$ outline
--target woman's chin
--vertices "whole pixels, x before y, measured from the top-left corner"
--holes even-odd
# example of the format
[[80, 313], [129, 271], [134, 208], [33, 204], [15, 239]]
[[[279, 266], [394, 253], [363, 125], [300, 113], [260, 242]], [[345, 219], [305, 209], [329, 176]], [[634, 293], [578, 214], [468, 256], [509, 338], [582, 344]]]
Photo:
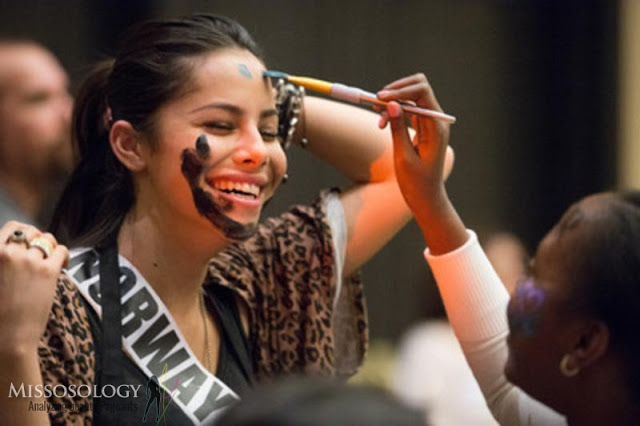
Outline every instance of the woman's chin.
[[228, 212], [226, 215], [227, 217], [240, 225], [247, 227], [254, 226], [258, 224], [260, 217], [261, 209], [256, 212]]

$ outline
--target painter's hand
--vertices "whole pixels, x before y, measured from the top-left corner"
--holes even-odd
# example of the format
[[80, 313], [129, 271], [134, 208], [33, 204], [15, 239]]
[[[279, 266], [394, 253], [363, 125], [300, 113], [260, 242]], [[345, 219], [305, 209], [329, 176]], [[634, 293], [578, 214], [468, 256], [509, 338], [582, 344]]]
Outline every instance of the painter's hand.
[[0, 356], [18, 356], [37, 349], [38, 343], [45, 329], [57, 286], [57, 280], [63, 267], [68, 261], [68, 252], [65, 246], [59, 245], [51, 234], [39, 232], [35, 227], [14, 221], [10, 221], [0, 228], [0, 302]]
[[[386, 113], [381, 116], [380, 127], [384, 127], [389, 121], [394, 142], [394, 161], [398, 183], [408, 205], [417, 216], [426, 209], [431, 209], [446, 199], [446, 192], [444, 188], [444, 182], [453, 162], [453, 156], [450, 150], [448, 154], [449, 124], [443, 121], [414, 115], [409, 117], [416, 133], [412, 141], [405, 123], [405, 115], [397, 102], [389, 102]], [[427, 79], [424, 74], [415, 74], [390, 83], [378, 93], [379, 98], [385, 101], [402, 101], [414, 103], [418, 106], [438, 111], [442, 110]]]

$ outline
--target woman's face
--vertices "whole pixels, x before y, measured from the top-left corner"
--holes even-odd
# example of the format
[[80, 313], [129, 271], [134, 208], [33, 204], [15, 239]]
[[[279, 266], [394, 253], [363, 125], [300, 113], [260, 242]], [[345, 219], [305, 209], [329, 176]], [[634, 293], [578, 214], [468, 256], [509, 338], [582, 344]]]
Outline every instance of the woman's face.
[[577, 305], [571, 298], [571, 286], [576, 277], [570, 276], [568, 265], [573, 264], [578, 255], [581, 241], [588, 235], [589, 224], [585, 217], [590, 214], [588, 206], [581, 203], [571, 208], [541, 242], [530, 265], [531, 271], [516, 287], [511, 296], [507, 311], [510, 333], [508, 340], [509, 354], [505, 369], [505, 373], [508, 379], [531, 395], [552, 407], [556, 407], [562, 395], [562, 387], [568, 382], [561, 374], [559, 368], [561, 358], [575, 347], [580, 325], [583, 318]]
[[193, 69], [194, 88], [184, 96], [161, 107], [155, 116], [154, 149], [150, 151], [148, 172], [151, 185], [151, 203], [170, 218], [184, 224], [191, 222], [212, 224], [228, 238], [239, 240], [247, 238], [254, 231], [264, 204], [273, 194], [286, 170], [286, 158], [277, 137], [278, 119], [273, 91], [269, 81], [262, 76], [263, 64], [248, 51], [237, 49], [225, 49], [199, 59]]

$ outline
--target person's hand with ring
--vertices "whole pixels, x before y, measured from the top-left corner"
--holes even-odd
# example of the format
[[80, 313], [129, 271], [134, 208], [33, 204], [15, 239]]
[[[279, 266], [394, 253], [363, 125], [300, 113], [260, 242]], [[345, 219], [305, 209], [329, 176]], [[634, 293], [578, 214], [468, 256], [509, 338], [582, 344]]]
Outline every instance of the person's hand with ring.
[[10, 221], [0, 228], [0, 311], [0, 355], [4, 360], [30, 353], [37, 357], [37, 347], [46, 325], [56, 289], [56, 284], [62, 268], [67, 264], [69, 255], [66, 247], [57, 243], [53, 235], [41, 232], [35, 227], [14, 221]]

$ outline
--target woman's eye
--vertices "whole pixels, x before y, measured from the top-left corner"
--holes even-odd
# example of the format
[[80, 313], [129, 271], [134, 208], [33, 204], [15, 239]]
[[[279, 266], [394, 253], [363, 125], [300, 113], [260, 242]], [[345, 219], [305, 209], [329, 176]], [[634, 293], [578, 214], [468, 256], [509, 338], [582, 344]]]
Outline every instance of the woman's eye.
[[222, 131], [231, 131], [235, 129], [235, 127], [233, 124], [226, 122], [207, 122], [204, 124], [206, 128]]
[[261, 130], [260, 133], [264, 141], [269, 142], [274, 141], [276, 140], [278, 136], [277, 132], [273, 131]]

